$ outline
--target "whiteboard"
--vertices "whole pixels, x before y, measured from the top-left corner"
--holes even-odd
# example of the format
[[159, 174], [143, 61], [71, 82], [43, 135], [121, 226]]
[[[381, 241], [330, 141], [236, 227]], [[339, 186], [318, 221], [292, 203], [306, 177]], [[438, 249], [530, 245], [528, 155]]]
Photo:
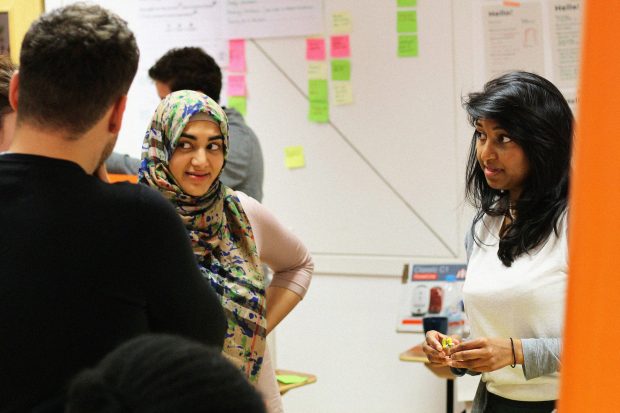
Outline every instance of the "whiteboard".
[[[419, 58], [397, 58], [396, 1], [350, 0], [327, 0], [322, 3], [326, 30], [322, 35], [329, 41], [329, 19], [333, 12], [347, 11], [352, 15], [351, 50], [351, 77], [355, 103], [347, 106], [331, 105], [328, 125], [308, 122], [307, 69], [304, 37], [268, 39], [248, 39], [246, 43], [248, 103], [246, 120], [258, 135], [265, 157], [265, 203], [285, 225], [293, 230], [311, 250], [318, 273], [340, 274], [399, 275], [406, 261], [458, 260], [462, 254], [463, 227], [461, 215], [464, 172], [463, 147], [467, 146], [470, 135], [459, 136], [465, 117], [459, 106], [462, 86], [455, 83], [454, 17], [451, 0], [417, 1]], [[138, 156], [144, 132], [158, 100], [146, 71], [152, 63], [141, 62], [138, 74], [130, 92], [123, 128], [116, 150]], [[130, 27], [136, 27], [135, 1], [99, 0], [100, 4], [114, 10], [129, 22]], [[306, 159], [306, 168], [290, 170], [284, 166], [284, 147], [303, 145]], [[142, 51], [143, 55], [160, 56], [165, 49]], [[47, 1], [48, 7], [62, 2]], [[148, 47], [160, 47], [154, 41]]]

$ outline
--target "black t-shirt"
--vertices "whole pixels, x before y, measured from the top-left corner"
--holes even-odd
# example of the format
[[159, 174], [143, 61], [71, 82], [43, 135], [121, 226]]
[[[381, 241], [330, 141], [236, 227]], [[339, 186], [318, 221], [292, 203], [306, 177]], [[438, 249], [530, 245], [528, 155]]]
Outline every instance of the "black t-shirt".
[[68, 382], [78, 371], [96, 364], [104, 355], [129, 338], [148, 332], [165, 332], [180, 335], [221, 348], [225, 331], [225, 319], [218, 299], [198, 270], [186, 231], [171, 204], [158, 193], [144, 186], [126, 183], [107, 184], [86, 173], [76, 164], [68, 161], [31, 155], [0, 154], [0, 412], [24, 411], [64, 394]]

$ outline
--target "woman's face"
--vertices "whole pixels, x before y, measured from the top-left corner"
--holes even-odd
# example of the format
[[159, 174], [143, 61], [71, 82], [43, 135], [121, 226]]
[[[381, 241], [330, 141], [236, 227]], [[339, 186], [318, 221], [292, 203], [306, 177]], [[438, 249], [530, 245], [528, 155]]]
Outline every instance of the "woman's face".
[[16, 118], [16, 112], [11, 112], [1, 116], [0, 119], [0, 152], [6, 151], [10, 146], [12, 142], [15, 128]]
[[169, 168], [176, 181], [184, 192], [189, 195], [198, 197], [206, 194], [212, 184], [219, 175], [224, 165], [224, 139], [218, 125], [211, 121], [201, 120], [188, 123], [181, 136], [169, 162]]
[[529, 171], [529, 162], [522, 148], [510, 138], [508, 134], [498, 123], [491, 119], [479, 119], [476, 123], [476, 147], [477, 159], [484, 173], [487, 182], [490, 187], [497, 190], [509, 190], [510, 198], [513, 202], [519, 198], [522, 192], [524, 183]]

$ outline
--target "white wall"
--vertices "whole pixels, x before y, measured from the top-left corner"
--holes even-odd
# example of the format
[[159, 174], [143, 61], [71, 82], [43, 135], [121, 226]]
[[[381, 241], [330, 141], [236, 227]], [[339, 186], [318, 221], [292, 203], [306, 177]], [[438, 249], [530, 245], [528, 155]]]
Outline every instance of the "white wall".
[[[466, 229], [462, 190], [465, 156], [471, 133], [460, 105], [460, 96], [472, 89], [472, 46], [471, 0], [418, 0], [420, 58], [396, 59], [396, 0], [324, 0], [326, 20], [333, 11], [348, 10], [353, 15], [352, 52], [352, 79], [356, 104], [344, 107], [331, 107], [332, 125], [311, 124], [307, 120], [307, 85], [304, 38], [264, 39], [247, 42], [248, 122], [260, 138], [265, 158], [265, 204], [306, 242], [316, 258], [318, 271], [306, 298], [276, 330], [276, 364], [281, 368], [311, 372], [318, 376], [318, 383], [294, 390], [283, 396], [287, 413], [398, 412], [440, 413], [445, 411], [445, 381], [432, 375], [422, 364], [400, 362], [398, 354], [423, 340], [421, 334], [396, 334], [396, 322], [402, 263], [410, 260], [425, 261], [463, 260], [462, 235]], [[283, 147], [302, 144], [306, 151], [307, 168], [290, 172], [283, 167]], [[339, 134], [344, 134], [356, 148], [396, 190], [391, 190]], [[137, 155], [141, 136], [122, 138], [122, 148], [135, 147]], [[129, 116], [124, 121], [147, 125], [147, 120]], [[447, 245], [442, 245], [429, 229], [435, 231]], [[154, 95], [145, 90], [145, 99], [155, 101]], [[117, 4], [116, 0], [102, 0], [98, 3]]]
[[[319, 377], [317, 383], [290, 391], [283, 398], [287, 413], [340, 413], [345, 412], [368, 413], [386, 412], [403, 413], [445, 413], [445, 381], [434, 376], [421, 364], [398, 361], [398, 354], [423, 340], [423, 334], [402, 334], [395, 331], [400, 282], [399, 277], [380, 274], [366, 276], [327, 274], [315, 274], [308, 296], [298, 307], [277, 329], [277, 365], [282, 368], [311, 372]], [[452, 32], [454, 68], [453, 79], [456, 89], [456, 99], [452, 102], [454, 115], [444, 121], [453, 124], [455, 132], [444, 139], [454, 148], [458, 161], [452, 190], [458, 203], [453, 211], [460, 217], [455, 233], [464, 234], [470, 212], [462, 202], [462, 178], [471, 131], [460, 106], [459, 96], [474, 89], [472, 61], [473, 52], [471, 18], [472, 4], [470, 0], [452, 1], [453, 14], [445, 19], [453, 19]], [[280, 159], [267, 157], [267, 206], [273, 198], [269, 193], [278, 183], [271, 180], [270, 170], [279, 166]], [[433, 47], [433, 38], [425, 38], [420, 47]], [[260, 119], [251, 119], [252, 125], [261, 128]], [[437, 257], [411, 257], [420, 260], [429, 260]], [[268, 154], [270, 141], [262, 141]], [[415, 129], [417, 125], [409, 124], [409, 128]], [[387, 31], [393, 28], [385, 24]], [[400, 119], [404, 125], [407, 119]]]

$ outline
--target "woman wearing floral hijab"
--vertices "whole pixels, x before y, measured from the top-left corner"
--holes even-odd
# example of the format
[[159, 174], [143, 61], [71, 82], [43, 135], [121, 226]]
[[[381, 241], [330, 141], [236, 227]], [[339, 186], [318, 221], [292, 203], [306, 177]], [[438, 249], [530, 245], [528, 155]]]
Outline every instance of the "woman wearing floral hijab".
[[[236, 192], [220, 183], [219, 177], [224, 166], [229, 145], [227, 118], [220, 106], [204, 94], [186, 90], [172, 93], [160, 102], [145, 137], [139, 174], [140, 182], [157, 189], [172, 202], [186, 226], [199, 267], [221, 299], [228, 321], [228, 328], [223, 351], [264, 394], [269, 412], [283, 411], [275, 377], [265, 346], [265, 337], [294, 307], [303, 297], [309, 284], [313, 268], [311, 257], [303, 244], [257, 201], [240, 192]], [[266, 291], [261, 263], [265, 262], [274, 272], [273, 281]]]

